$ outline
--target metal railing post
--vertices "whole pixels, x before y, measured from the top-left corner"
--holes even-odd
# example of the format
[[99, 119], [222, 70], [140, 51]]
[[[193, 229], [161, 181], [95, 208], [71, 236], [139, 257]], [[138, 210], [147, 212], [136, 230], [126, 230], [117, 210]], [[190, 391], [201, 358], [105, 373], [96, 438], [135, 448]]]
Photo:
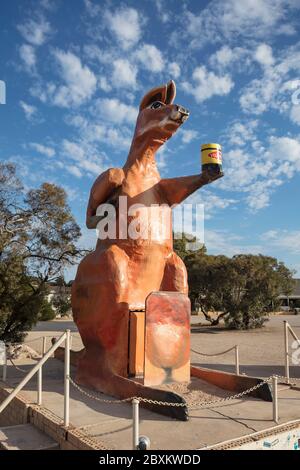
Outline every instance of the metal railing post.
[[60, 345], [64, 341], [66, 337], [66, 333], [63, 333], [56, 342], [48, 351], [42, 359], [35, 365], [15, 388], [6, 398], [1, 404], [0, 402], [0, 413], [3, 411], [14, 398], [37, 372], [53, 353]]
[[[42, 366], [41, 366], [37, 373], [37, 403], [40, 407], [42, 404]], [[42, 339], [42, 357], [44, 357], [46, 350], [46, 339], [45, 335]]]
[[65, 348], [64, 367], [64, 426], [67, 427], [69, 426], [69, 405], [70, 383], [69, 378], [70, 372], [70, 329], [66, 330]]
[[37, 403], [40, 407], [42, 404], [42, 367], [40, 367], [37, 373]]
[[284, 322], [284, 349], [285, 359], [284, 357], [285, 365], [285, 376], [287, 380], [287, 384], [291, 383], [290, 382], [289, 367], [289, 352], [288, 333], [288, 323], [285, 319]]
[[46, 351], [46, 339], [45, 335], [42, 339], [42, 356], [44, 356]]
[[137, 450], [139, 442], [139, 400], [137, 399], [133, 399], [132, 402], [132, 409], [133, 429], [133, 440], [132, 442], [133, 450]]
[[239, 358], [239, 347], [237, 344], [235, 347], [235, 363], [236, 371], [236, 375], [240, 375]]
[[273, 413], [273, 422], [274, 420], [277, 424], [278, 422], [278, 395], [277, 380], [277, 376], [273, 376], [272, 379], [272, 395]]

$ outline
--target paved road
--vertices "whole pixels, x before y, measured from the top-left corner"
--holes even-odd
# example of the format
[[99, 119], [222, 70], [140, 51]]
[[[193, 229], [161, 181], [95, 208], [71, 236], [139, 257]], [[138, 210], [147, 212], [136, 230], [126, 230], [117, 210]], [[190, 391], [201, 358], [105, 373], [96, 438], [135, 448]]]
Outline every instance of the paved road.
[[[283, 374], [284, 354], [283, 329], [283, 321], [287, 320], [300, 339], [300, 315], [270, 316], [270, 318], [263, 328], [255, 330], [242, 331], [232, 330], [227, 330], [221, 327], [197, 326], [200, 323], [204, 324], [202, 317], [192, 317], [192, 333], [191, 337], [192, 349], [208, 354], [213, 354], [227, 349], [237, 344], [239, 345], [241, 372], [245, 372], [249, 375], [268, 376], [274, 373]], [[50, 337], [57, 336], [68, 327], [71, 330], [73, 338], [72, 343], [73, 348], [77, 350], [82, 348], [82, 343], [75, 324], [71, 321], [59, 320], [48, 322], [40, 322], [28, 336], [27, 340], [32, 340], [41, 336], [45, 335]], [[213, 357], [207, 357], [196, 354], [192, 351], [192, 362], [196, 364], [223, 370], [228, 371], [234, 371], [234, 350], [224, 355]], [[291, 366], [291, 376], [300, 377], [300, 365]], [[37, 340], [32, 343], [35, 349], [40, 349], [41, 341]], [[294, 341], [290, 338], [290, 344]], [[300, 353], [298, 356], [300, 361]]]

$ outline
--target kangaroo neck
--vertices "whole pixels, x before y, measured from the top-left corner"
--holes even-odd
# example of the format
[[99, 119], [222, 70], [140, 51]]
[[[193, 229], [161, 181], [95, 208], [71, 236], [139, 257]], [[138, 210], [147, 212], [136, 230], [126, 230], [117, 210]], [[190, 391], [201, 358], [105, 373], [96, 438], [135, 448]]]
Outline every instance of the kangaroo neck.
[[148, 169], [152, 171], [156, 170], [158, 174], [156, 159], [156, 153], [162, 143], [154, 141], [148, 143], [146, 139], [140, 139], [134, 138], [131, 145], [127, 160], [123, 168], [125, 172], [134, 167], [143, 169], [144, 171]]

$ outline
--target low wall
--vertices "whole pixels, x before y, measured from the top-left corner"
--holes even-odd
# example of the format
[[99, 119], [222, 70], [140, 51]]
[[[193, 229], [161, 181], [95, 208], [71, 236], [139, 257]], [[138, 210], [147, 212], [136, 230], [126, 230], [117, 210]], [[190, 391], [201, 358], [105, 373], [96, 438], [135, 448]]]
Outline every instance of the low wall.
[[[14, 425], [25, 424], [29, 422], [29, 406], [24, 396], [20, 393], [5, 409], [0, 415], [0, 426], [9, 426]], [[8, 390], [0, 385], [0, 403], [2, 403], [9, 394], [9, 390]]]
[[[24, 396], [18, 394], [0, 415], [0, 426], [9, 426], [30, 423], [43, 432], [54, 439], [59, 445], [61, 450], [110, 450], [104, 443], [95, 440], [79, 429], [71, 425], [67, 428], [64, 427], [62, 420], [49, 410], [43, 407], [29, 403]], [[6, 388], [4, 384], [0, 382], [0, 403], [9, 395], [10, 389]]]
[[227, 441], [208, 447], [202, 450], [300, 450], [300, 420], [296, 420], [291, 422], [276, 426], [269, 429], [247, 435], [240, 438]]

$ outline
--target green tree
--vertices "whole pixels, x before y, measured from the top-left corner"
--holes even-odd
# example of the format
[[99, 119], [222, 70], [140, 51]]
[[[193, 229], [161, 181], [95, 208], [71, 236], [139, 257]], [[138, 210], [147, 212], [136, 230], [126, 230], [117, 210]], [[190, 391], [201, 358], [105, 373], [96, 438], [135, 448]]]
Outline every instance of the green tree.
[[293, 287], [293, 272], [282, 263], [271, 257], [260, 255], [237, 255], [231, 258], [221, 255], [215, 256], [206, 254], [205, 250], [189, 251], [184, 248], [184, 243], [175, 243], [175, 248], [184, 261], [188, 270], [189, 294], [193, 309], [200, 310], [212, 325], [218, 325], [223, 317], [226, 326], [230, 328], [245, 329], [261, 327], [266, 319], [267, 313], [277, 305], [279, 294], [283, 292], [289, 294]]
[[39, 310], [38, 319], [40, 321], [48, 321], [52, 320], [56, 317], [56, 313], [51, 304], [47, 299], [45, 296]]
[[0, 340], [9, 341], [21, 341], [24, 337], [26, 331], [30, 330], [37, 320], [44, 301], [47, 284], [55, 279], [65, 267], [75, 264], [84, 252], [76, 247], [76, 242], [80, 236], [80, 230], [71, 213], [66, 201], [66, 194], [63, 189], [53, 184], [44, 183], [38, 188], [25, 191], [16, 175], [16, 171], [13, 165], [4, 163], [0, 165]]
[[57, 288], [56, 292], [52, 300], [52, 303], [57, 313], [58, 313], [63, 316], [64, 315], [71, 309], [71, 304], [70, 289], [65, 281], [64, 276], [60, 276], [56, 279], [55, 284]]

